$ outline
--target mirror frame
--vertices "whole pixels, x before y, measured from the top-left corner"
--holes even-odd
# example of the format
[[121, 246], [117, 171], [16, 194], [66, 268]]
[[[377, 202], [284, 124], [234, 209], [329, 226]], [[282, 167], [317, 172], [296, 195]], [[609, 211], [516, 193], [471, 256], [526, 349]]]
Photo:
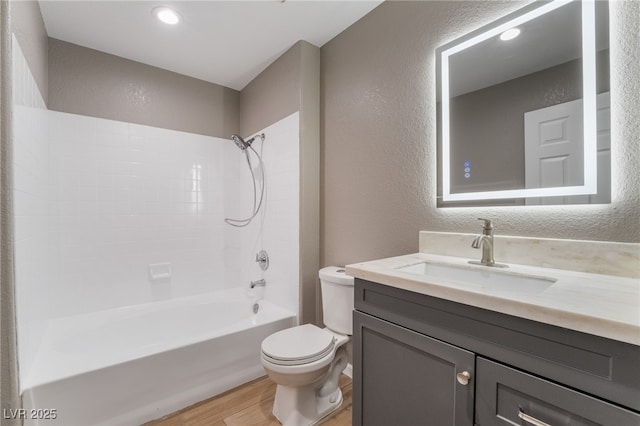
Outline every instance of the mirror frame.
[[[595, 0], [553, 0], [549, 2], [535, 2], [517, 11], [495, 21], [436, 49], [437, 97], [440, 101], [441, 109], [440, 123], [441, 127], [439, 133], [441, 140], [442, 202], [461, 201], [495, 200], [506, 199], [555, 196], [586, 195], [597, 193], [597, 140], [596, 107], [596, 59]], [[454, 54], [500, 34], [508, 29], [522, 24], [575, 1], [580, 1], [582, 18], [583, 104], [584, 178], [582, 186], [572, 186], [458, 193], [451, 193], [450, 164], [449, 103], [449, 57]]]

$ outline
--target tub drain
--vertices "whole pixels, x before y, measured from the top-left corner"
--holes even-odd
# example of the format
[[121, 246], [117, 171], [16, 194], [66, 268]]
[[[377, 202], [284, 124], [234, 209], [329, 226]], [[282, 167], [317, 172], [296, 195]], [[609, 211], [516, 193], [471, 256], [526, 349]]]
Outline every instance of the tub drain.
[[259, 310], [260, 307], [258, 303], [254, 303], [253, 306], [253, 313], [256, 314]]

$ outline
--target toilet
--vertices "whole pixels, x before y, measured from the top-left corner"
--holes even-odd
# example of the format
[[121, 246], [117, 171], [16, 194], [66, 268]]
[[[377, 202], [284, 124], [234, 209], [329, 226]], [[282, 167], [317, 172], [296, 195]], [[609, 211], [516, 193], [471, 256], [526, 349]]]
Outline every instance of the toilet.
[[341, 406], [343, 398], [338, 383], [340, 375], [348, 363], [348, 356], [345, 344], [350, 340], [352, 333], [352, 312], [354, 305], [353, 278], [345, 274], [344, 268], [328, 267], [319, 270], [323, 307], [324, 329], [311, 324], [306, 324], [276, 332], [263, 340], [261, 347], [261, 360], [266, 373], [277, 385], [273, 413], [284, 426], [305, 426], [315, 424]]

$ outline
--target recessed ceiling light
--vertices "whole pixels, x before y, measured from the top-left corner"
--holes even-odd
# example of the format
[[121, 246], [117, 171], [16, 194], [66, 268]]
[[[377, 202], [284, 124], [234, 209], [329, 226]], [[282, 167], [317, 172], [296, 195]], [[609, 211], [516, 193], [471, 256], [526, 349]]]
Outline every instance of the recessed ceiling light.
[[500, 35], [500, 39], [504, 41], [512, 40], [513, 39], [517, 37], [521, 32], [521, 30], [517, 28], [512, 28], [510, 29], [505, 31]]
[[180, 21], [180, 17], [178, 13], [171, 9], [167, 7], [157, 7], [152, 10], [153, 15], [158, 19], [164, 23], [171, 25], [175, 25]]

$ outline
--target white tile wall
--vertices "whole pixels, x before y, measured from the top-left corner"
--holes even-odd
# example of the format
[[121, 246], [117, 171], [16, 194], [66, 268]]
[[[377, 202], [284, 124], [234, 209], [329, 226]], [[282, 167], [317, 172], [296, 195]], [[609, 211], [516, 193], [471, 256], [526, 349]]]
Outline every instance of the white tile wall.
[[18, 349], [21, 369], [29, 372], [41, 336], [43, 319], [47, 317], [49, 308], [48, 298], [50, 287], [50, 262], [48, 246], [48, 170], [47, 111], [43, 100], [18, 43], [14, 36], [12, 42], [13, 141], [12, 148], [12, 188], [14, 215], [16, 305], [19, 339]]
[[[50, 295], [52, 316], [65, 316], [131, 304], [144, 303], [167, 297], [179, 297], [238, 286], [248, 287], [249, 281], [263, 277], [270, 281], [265, 293], [268, 299], [294, 312], [298, 312], [299, 258], [299, 117], [296, 113], [265, 129], [266, 139], [262, 148], [267, 185], [263, 209], [248, 228], [234, 228], [224, 223], [224, 217], [245, 217], [251, 212], [253, 191], [245, 157], [230, 140], [50, 111], [49, 116], [51, 155], [51, 217], [50, 236], [54, 243], [56, 293]], [[173, 276], [170, 283], [150, 282], [148, 275], [148, 264], [171, 262]], [[256, 253], [264, 247], [272, 259], [270, 268], [264, 275], [254, 261]]]
[[[52, 204], [52, 231], [58, 241], [57, 291], [51, 298], [55, 316], [65, 316], [126, 305], [150, 302], [161, 298], [186, 296], [225, 288], [224, 275], [224, 154], [228, 140], [126, 123], [50, 111], [51, 180], [56, 199]], [[172, 277], [169, 282], [151, 281], [148, 272], [149, 264], [171, 262]]]
[[[263, 277], [255, 262], [255, 253], [264, 247], [271, 255], [271, 267], [264, 275], [270, 282], [265, 296], [296, 313], [298, 305], [299, 210], [298, 113], [294, 114], [264, 130], [267, 136], [263, 149], [267, 186], [263, 209], [249, 227], [237, 229], [225, 224], [224, 217], [246, 217], [251, 210], [252, 186], [244, 155], [228, 140], [58, 112], [48, 111], [48, 123], [43, 128], [48, 130], [49, 161], [35, 162], [44, 170], [40, 190], [42, 198], [16, 192], [17, 220], [23, 220], [22, 211], [40, 211], [43, 219], [38, 227], [30, 227], [32, 233], [48, 235], [51, 269], [48, 273], [49, 290], [46, 313], [51, 318], [153, 301], [159, 298], [179, 297], [238, 286], [248, 286], [249, 281]], [[171, 262], [173, 276], [169, 283], [152, 282], [148, 275], [148, 264]], [[38, 126], [30, 126], [33, 117], [24, 115], [23, 131], [34, 131]], [[17, 182], [29, 182], [26, 175]]]
[[[297, 112], [258, 132], [266, 135], [263, 145], [258, 141], [253, 145], [262, 154], [265, 165], [266, 191], [264, 206], [260, 213], [249, 226], [239, 231], [241, 244], [239, 267], [240, 286], [247, 286], [251, 280], [263, 278], [267, 281], [265, 297], [269, 300], [294, 312], [298, 313], [299, 297], [299, 114]], [[240, 179], [239, 177], [240, 212], [235, 213], [240, 217], [246, 217], [252, 209], [253, 193], [250, 174], [243, 155], [236, 148], [239, 159]], [[264, 248], [270, 256], [270, 267], [265, 273], [260, 270], [255, 261], [255, 254]], [[234, 202], [230, 206], [239, 205]], [[239, 241], [235, 236], [233, 241]]]

